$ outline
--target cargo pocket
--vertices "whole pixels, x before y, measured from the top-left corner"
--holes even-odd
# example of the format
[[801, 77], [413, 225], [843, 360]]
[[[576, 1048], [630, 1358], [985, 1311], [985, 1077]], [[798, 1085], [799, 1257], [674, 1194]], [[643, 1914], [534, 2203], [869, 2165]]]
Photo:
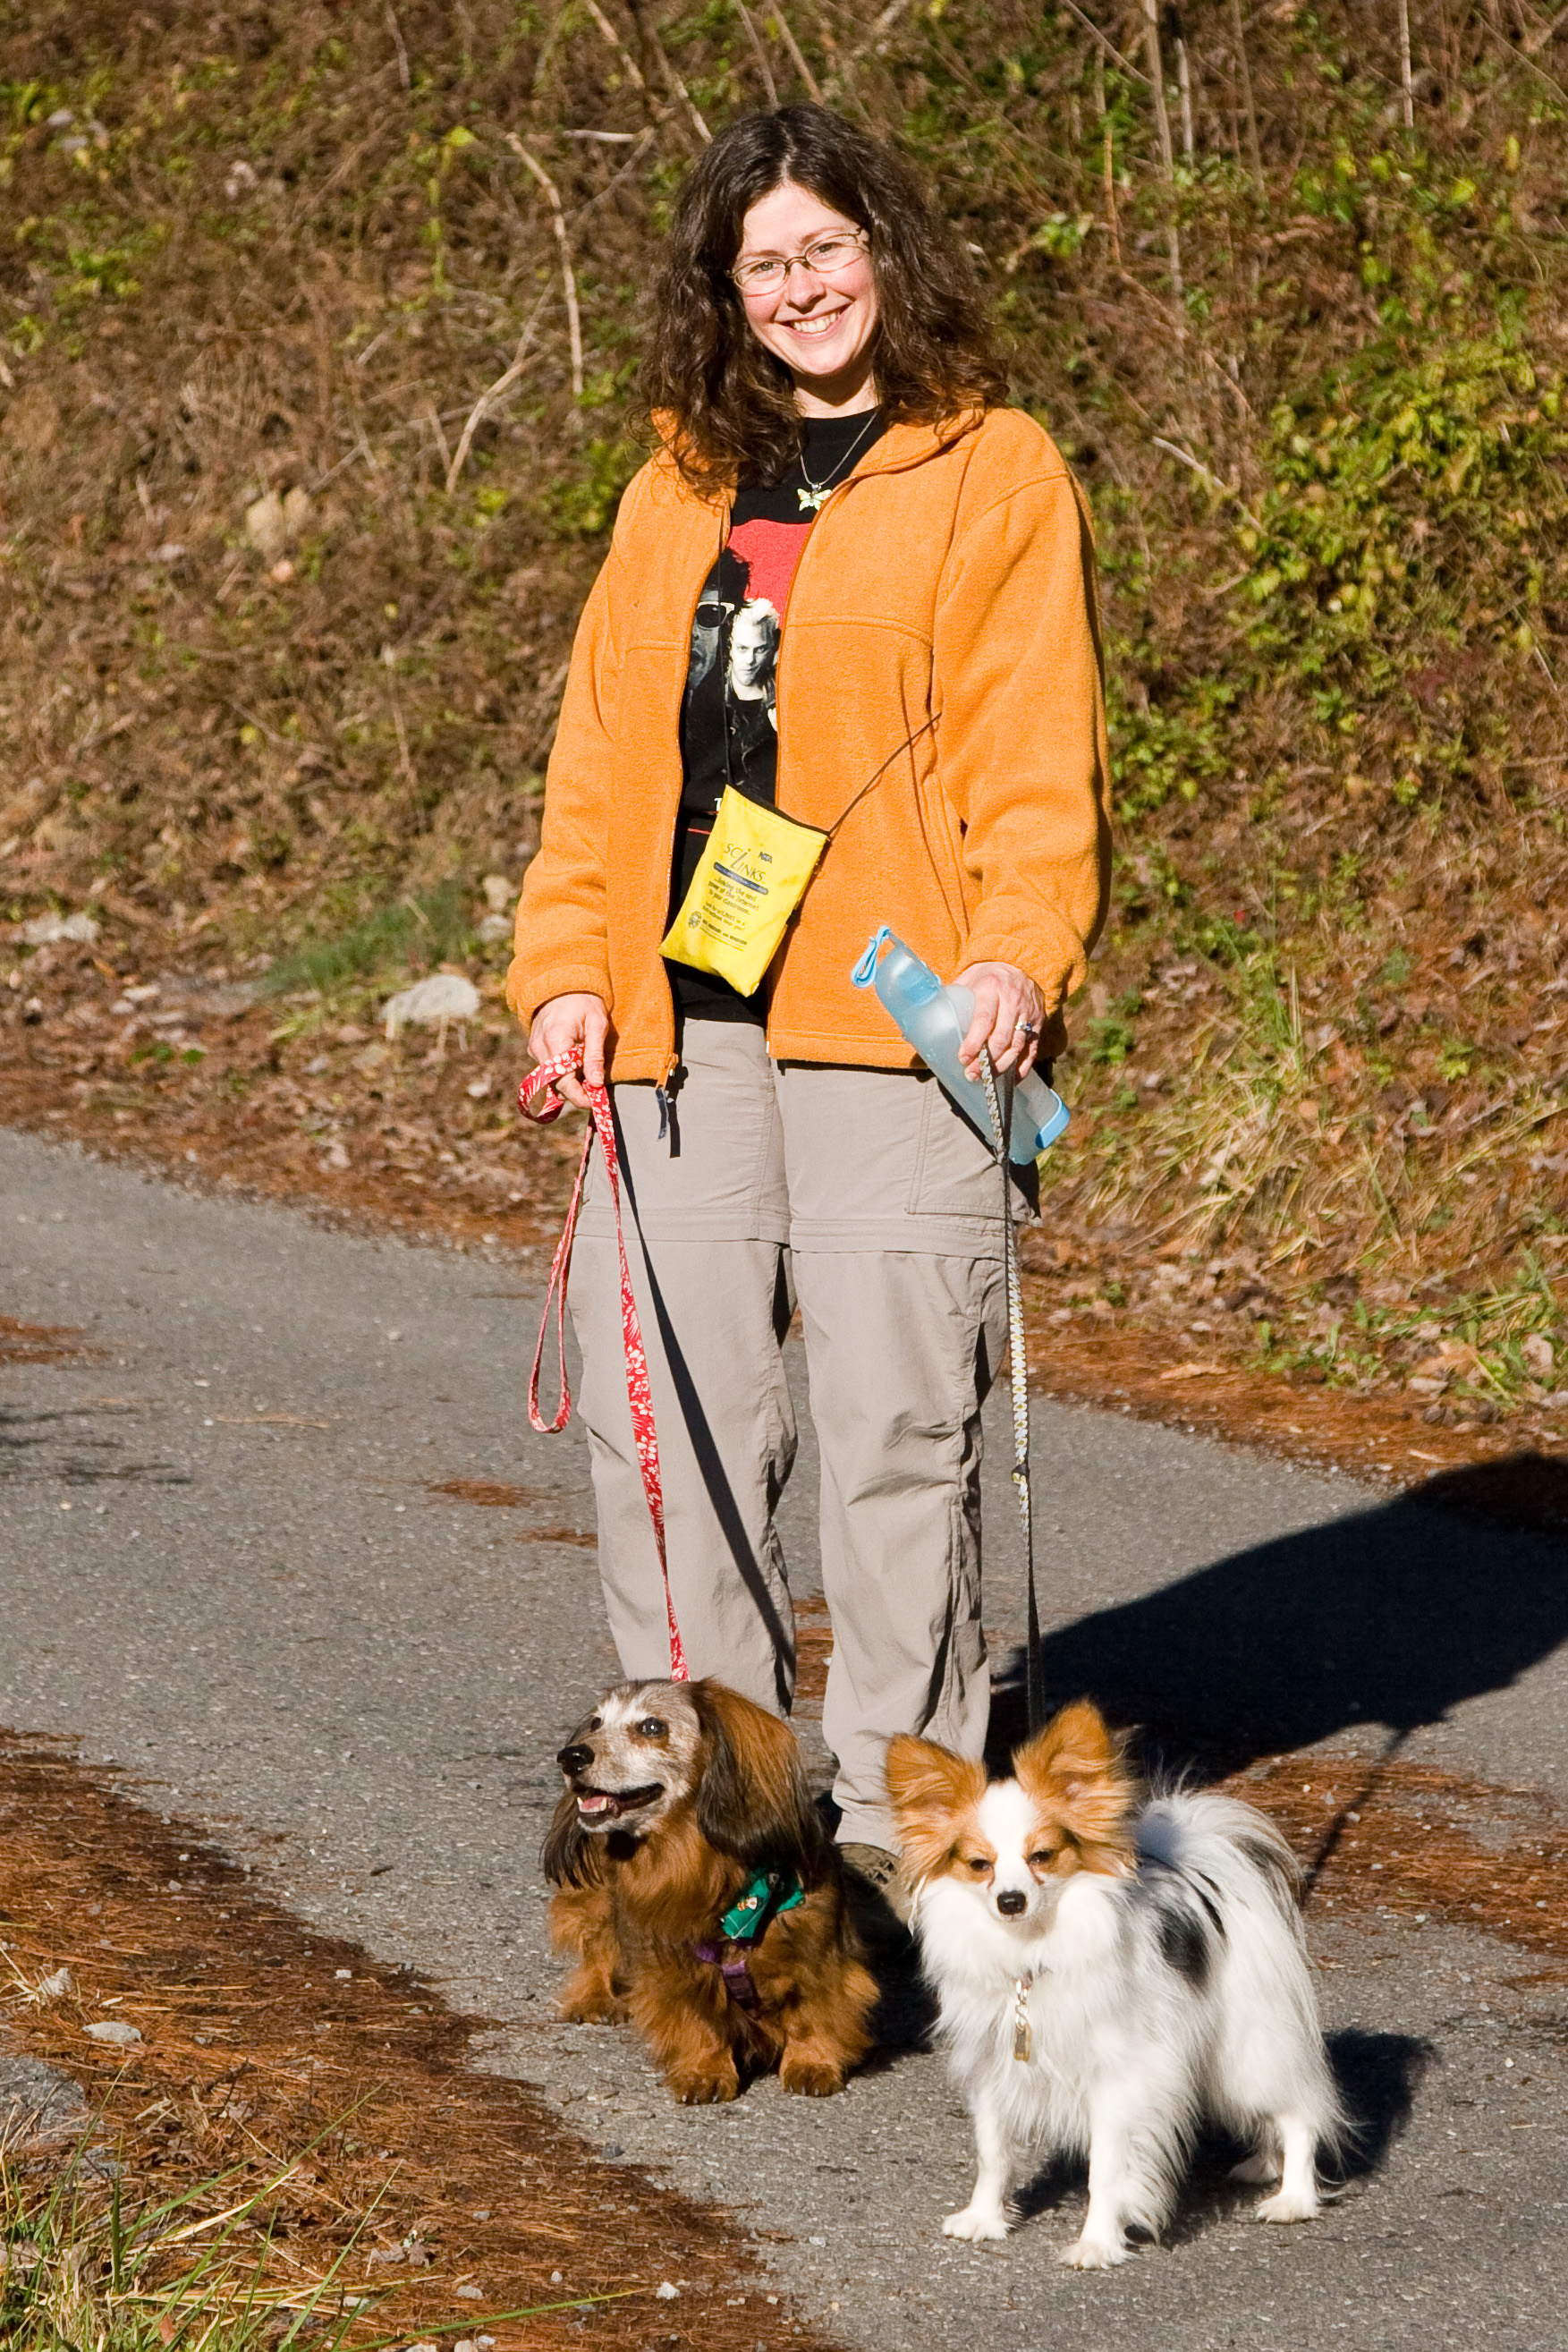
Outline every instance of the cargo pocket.
[[[1000, 1189], [993, 1151], [933, 1076], [921, 1079], [922, 1107], [909, 1199], [909, 1214], [965, 1230], [997, 1232], [999, 1227]], [[1013, 1216], [1019, 1225], [1034, 1222], [1038, 1210], [1038, 1175], [1035, 1167], [1011, 1169]]]
[[999, 1213], [999, 1186], [991, 1151], [933, 1076], [920, 1078], [921, 1113], [908, 1203], [910, 1214], [951, 1223], [996, 1222]]

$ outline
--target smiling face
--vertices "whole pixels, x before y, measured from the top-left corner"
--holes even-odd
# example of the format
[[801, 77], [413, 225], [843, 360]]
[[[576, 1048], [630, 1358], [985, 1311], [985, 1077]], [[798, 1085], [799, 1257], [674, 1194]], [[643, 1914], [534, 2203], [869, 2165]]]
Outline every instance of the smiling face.
[[641, 1837], [653, 1830], [694, 1787], [702, 1731], [695, 1709], [681, 1685], [665, 1682], [622, 1683], [607, 1692], [593, 1713], [578, 1727], [557, 1756], [582, 1831], [600, 1835], [620, 1828]]
[[[800, 264], [790, 269], [782, 289], [743, 296], [742, 306], [750, 331], [789, 369], [802, 414], [819, 416], [858, 413], [875, 405], [872, 362], [878, 322], [874, 276], [869, 253], [861, 253], [849, 267], [822, 276]], [[789, 257], [838, 232], [855, 231], [862, 226], [800, 186], [786, 181], [745, 213], [737, 265], [763, 256]]]

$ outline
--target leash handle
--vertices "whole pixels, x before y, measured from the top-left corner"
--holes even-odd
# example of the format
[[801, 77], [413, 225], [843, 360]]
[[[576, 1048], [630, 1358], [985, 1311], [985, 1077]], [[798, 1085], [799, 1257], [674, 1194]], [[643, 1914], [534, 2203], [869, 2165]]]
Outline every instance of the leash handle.
[[[661, 1573], [668, 1628], [670, 1679], [683, 1682], [691, 1679], [675, 1615], [667, 1562], [662, 1483], [647, 1359], [624, 1242], [617, 1150], [609, 1088], [581, 1079], [591, 1115], [564, 1225], [552, 1260], [544, 1309], [528, 1381], [528, 1406], [530, 1425], [539, 1433], [556, 1433], [565, 1427], [572, 1412], [565, 1350], [564, 1325], [570, 1258], [593, 1140], [597, 1134], [604, 1159], [613, 1210], [619, 1261], [623, 1353], [633, 1438]], [[537, 1125], [552, 1124], [567, 1108], [555, 1082], [564, 1076], [581, 1076], [581, 1055], [569, 1051], [538, 1066], [525, 1077], [518, 1090], [519, 1111]], [[546, 1423], [539, 1409], [540, 1370], [554, 1306], [559, 1371], [559, 1399], [554, 1419]]]
[[1004, 1255], [1014, 1442], [1013, 1482], [1019, 1500], [1027, 1571], [1026, 1703], [1030, 1736], [1041, 1727], [1044, 1711], [1043, 1671], [1032, 1536], [1032, 1509], [1030, 1463], [1030, 1414], [1021, 1287], [1010, 1192], [1009, 1145], [1014, 1083], [1010, 1073], [999, 1087], [988, 1048], [983, 1050], [981, 1075], [996, 1139], [996, 1155], [1001, 1174]]

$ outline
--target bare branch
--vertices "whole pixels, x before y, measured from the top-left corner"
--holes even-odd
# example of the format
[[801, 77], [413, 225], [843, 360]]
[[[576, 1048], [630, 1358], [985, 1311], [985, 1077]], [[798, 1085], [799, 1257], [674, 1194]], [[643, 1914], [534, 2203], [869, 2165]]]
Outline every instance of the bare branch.
[[443, 465], [450, 475], [452, 453], [447, 443], [441, 419], [434, 401], [428, 398], [424, 402], [423, 414], [431, 427], [434, 439], [440, 455]]
[[580, 398], [583, 387], [583, 362], [581, 332], [576, 285], [564, 213], [557, 185], [538, 162], [513, 132], [507, 133], [507, 142], [543, 188], [551, 209], [554, 228], [560, 257], [561, 275], [568, 320], [573, 398]]
[[1230, 17], [1246, 123], [1249, 156], [1254, 178], [1260, 190], [1263, 188], [1263, 173], [1258, 124], [1242, 18], [1240, 0], [1230, 0]]
[[734, 0], [735, 10], [741, 21], [755, 56], [769, 108], [776, 110], [779, 103], [779, 92], [761, 41], [751, 16], [742, 0]]
[[582, 204], [575, 208], [571, 217], [578, 221], [604, 200], [639, 164], [648, 146], [657, 133], [651, 125], [635, 138], [632, 152], [601, 188], [585, 199]]
[[654, 60], [669, 89], [685, 109], [698, 137], [705, 145], [711, 142], [712, 134], [684, 81], [670, 58], [655, 27], [647, 22], [644, 15], [645, 0], [624, 0], [628, 12], [632, 16], [645, 54]]
[[781, 10], [774, 9], [773, 22], [811, 99], [819, 104], [823, 103], [823, 94]]
[[1147, 79], [1111, 41], [1077, 4], [1077, 0], [1064, 0], [1064, 4], [1074, 17], [1090, 35], [1105, 57], [1134, 81], [1147, 88]]
[[1149, 79], [1163, 173], [1167, 181], [1174, 179], [1174, 153], [1164, 82], [1163, 61], [1160, 42], [1158, 0], [1142, 0], [1145, 25], [1145, 44], [1149, 64]]
[[1166, 100], [1159, 27], [1158, 0], [1143, 0], [1151, 90], [1164, 179], [1166, 185], [1166, 243], [1172, 293], [1177, 308], [1177, 338], [1182, 340], [1184, 290], [1178, 231], [1174, 214], [1174, 158], [1169, 119]]
[[1184, 156], [1189, 163], [1194, 159], [1196, 145], [1192, 88], [1187, 45], [1178, 19], [1175, 37]]
[[584, 0], [584, 4], [591, 17], [603, 37], [617, 53], [634, 88], [645, 93], [648, 88], [645, 78], [611, 20], [596, 0]]
[[1208, 467], [1178, 445], [1158, 436], [1153, 436], [1154, 446], [1174, 457], [1192, 470], [1217, 494], [1236, 504], [1247, 521], [1261, 534], [1264, 527], [1241, 499], [1239, 491], [1220, 480]]
[[1523, 38], [1521, 45], [1526, 54], [1532, 58], [1549, 45], [1568, 20], [1568, 7], [1564, 7], [1552, 20]]
[[1397, 9], [1400, 58], [1402, 118], [1404, 126], [1408, 131], [1414, 128], [1413, 82], [1408, 0], [1398, 0]]
[[1118, 270], [1124, 267], [1115, 196], [1114, 177], [1113, 133], [1110, 119], [1107, 114], [1103, 121], [1103, 176], [1107, 210], [1107, 217], [1114, 264]]
[[396, 654], [392, 645], [388, 643], [382, 646], [381, 657], [386, 672], [388, 695], [400, 755], [399, 763], [406, 782], [413, 788], [417, 790], [418, 779], [412, 761], [407, 736], [395, 682]]
[[396, 48], [401, 86], [405, 92], [409, 91], [411, 85], [410, 63], [407, 50], [394, 8], [389, 0], [385, 13]]
[[862, 40], [852, 52], [849, 62], [852, 65], [873, 49], [878, 49], [899, 17], [905, 13], [910, 0], [888, 0]]
[[1511, 59], [1540, 79], [1561, 98], [1568, 99], [1568, 90], [1539, 64], [1525, 47], [1516, 49], [1500, 29], [1483, 17], [1481, 23], [1482, 33], [1489, 33], [1508, 53]]

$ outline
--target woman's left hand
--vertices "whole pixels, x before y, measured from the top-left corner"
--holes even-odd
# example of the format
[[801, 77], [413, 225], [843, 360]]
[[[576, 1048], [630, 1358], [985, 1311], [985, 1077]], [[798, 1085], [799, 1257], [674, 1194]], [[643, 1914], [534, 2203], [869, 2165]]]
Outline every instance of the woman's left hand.
[[972, 964], [956, 974], [956, 982], [974, 992], [975, 1015], [960, 1047], [960, 1056], [969, 1076], [978, 1078], [980, 1051], [988, 1045], [994, 1067], [999, 1072], [1015, 1071], [1018, 1077], [1027, 1076], [1035, 1063], [1043, 1015], [1042, 999], [1034, 982], [1019, 968], [1000, 961]]

